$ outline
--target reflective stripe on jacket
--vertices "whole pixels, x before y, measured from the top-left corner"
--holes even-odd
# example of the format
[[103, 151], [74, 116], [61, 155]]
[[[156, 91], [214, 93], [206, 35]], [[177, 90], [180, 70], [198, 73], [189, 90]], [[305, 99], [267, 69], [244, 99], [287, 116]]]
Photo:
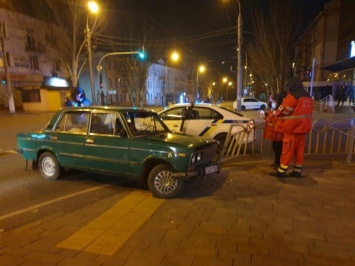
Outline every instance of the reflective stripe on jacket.
[[268, 139], [274, 141], [282, 141], [283, 137], [283, 133], [279, 132], [276, 131], [276, 124], [278, 121], [273, 115], [271, 111], [266, 117], [265, 120], [265, 126], [263, 136], [263, 138]]
[[283, 102], [278, 109], [275, 114], [278, 118], [279, 122], [277, 125], [276, 130], [284, 133], [291, 134], [307, 133], [311, 131], [312, 125], [313, 100], [309, 94], [301, 88], [295, 91], [288, 94], [285, 98]]

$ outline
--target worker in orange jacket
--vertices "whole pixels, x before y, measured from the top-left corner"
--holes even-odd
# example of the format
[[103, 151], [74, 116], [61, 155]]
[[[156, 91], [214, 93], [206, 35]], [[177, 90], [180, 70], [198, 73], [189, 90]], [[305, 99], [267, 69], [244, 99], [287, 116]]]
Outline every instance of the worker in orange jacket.
[[278, 121], [274, 115], [273, 114], [273, 110], [277, 110], [278, 106], [280, 106], [285, 96], [285, 92], [281, 92], [280, 94], [276, 95], [271, 95], [269, 99], [269, 111], [263, 116], [265, 119], [265, 126], [263, 134], [263, 139], [267, 139], [272, 141], [272, 146], [274, 154], [274, 164], [270, 165], [272, 167], [277, 168], [280, 164], [280, 159], [282, 152], [282, 147], [283, 133], [276, 130], [276, 124]]
[[279, 120], [276, 124], [276, 130], [284, 133], [282, 148], [282, 153], [279, 166], [275, 175], [282, 178], [286, 177], [287, 171], [292, 158], [294, 158], [294, 163], [293, 170], [290, 175], [292, 177], [301, 177], [302, 168], [304, 161], [304, 150], [306, 138], [306, 134], [310, 132], [312, 124], [313, 100], [309, 93], [304, 90], [301, 80], [297, 77], [294, 77], [289, 80], [286, 85], [288, 92], [282, 103], [277, 110], [272, 113]]

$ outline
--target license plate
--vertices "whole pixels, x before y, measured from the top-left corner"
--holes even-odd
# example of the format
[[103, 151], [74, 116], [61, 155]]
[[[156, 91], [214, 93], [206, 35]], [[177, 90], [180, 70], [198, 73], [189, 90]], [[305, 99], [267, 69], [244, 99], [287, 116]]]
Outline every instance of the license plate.
[[213, 173], [218, 172], [218, 165], [211, 165], [213, 166], [209, 166], [205, 168], [205, 171], [206, 175], [209, 174]]

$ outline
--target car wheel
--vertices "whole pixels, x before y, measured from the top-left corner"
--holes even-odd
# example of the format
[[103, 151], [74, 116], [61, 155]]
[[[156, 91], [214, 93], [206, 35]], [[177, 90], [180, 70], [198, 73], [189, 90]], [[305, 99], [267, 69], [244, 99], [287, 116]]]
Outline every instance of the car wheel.
[[241, 110], [244, 111], [246, 110], [246, 107], [245, 106], [241, 106]]
[[183, 187], [184, 181], [179, 179], [173, 178], [172, 176], [173, 172], [171, 167], [166, 164], [159, 164], [152, 169], [149, 174], [148, 179], [148, 185], [149, 189], [153, 194], [155, 196], [159, 198], [166, 198], [164, 199], [172, 198], [179, 194]]
[[260, 106], [260, 108], [261, 110], [265, 110], [266, 108], [266, 106], [264, 104]]
[[47, 180], [55, 180], [59, 178], [63, 171], [63, 168], [60, 166], [58, 161], [54, 154], [50, 152], [44, 152], [39, 158], [39, 170], [43, 178]]

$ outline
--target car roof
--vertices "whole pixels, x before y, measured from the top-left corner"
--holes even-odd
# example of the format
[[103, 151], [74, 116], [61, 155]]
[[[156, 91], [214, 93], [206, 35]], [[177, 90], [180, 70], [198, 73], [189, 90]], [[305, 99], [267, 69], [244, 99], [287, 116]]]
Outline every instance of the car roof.
[[[221, 113], [225, 116], [235, 115], [236, 116], [243, 117], [243, 119], [249, 119], [249, 118], [244, 116], [243, 114], [236, 112], [233, 110], [219, 106], [215, 104], [209, 103], [193, 103], [194, 107], [207, 107], [215, 110]], [[167, 110], [178, 107], [185, 107], [192, 106], [192, 103], [179, 103], [177, 104], [173, 104], [165, 107], [162, 110], [158, 111], [158, 114], [160, 114], [167, 111]]]
[[61, 111], [67, 110], [88, 111], [116, 111], [120, 112], [133, 111], [154, 112], [153, 111], [146, 109], [138, 107], [134, 107], [118, 106], [88, 106], [86, 107], [67, 107], [61, 108]]
[[220, 106], [210, 103], [177, 103], [179, 104], [174, 104], [164, 107], [164, 111], [166, 109], [168, 109], [176, 107], [182, 107], [193, 106], [191, 105], [195, 106], [212, 107], [212, 108], [216, 107], [217, 108], [221, 108]]

